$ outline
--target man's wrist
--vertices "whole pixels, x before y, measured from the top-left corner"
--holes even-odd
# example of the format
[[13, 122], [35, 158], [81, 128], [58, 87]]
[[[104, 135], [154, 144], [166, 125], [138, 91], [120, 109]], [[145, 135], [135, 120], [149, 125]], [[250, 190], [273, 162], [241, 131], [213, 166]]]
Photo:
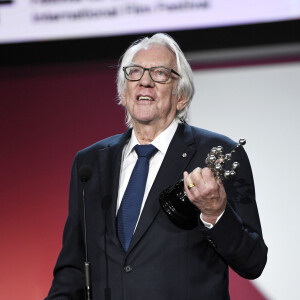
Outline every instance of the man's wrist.
[[205, 221], [204, 218], [205, 218], [202, 213], [200, 215], [200, 219], [206, 228], [210, 229], [213, 228], [214, 225], [219, 221], [223, 214], [224, 214], [225, 210], [214, 220], [216, 221], [211, 221], [207, 219]]

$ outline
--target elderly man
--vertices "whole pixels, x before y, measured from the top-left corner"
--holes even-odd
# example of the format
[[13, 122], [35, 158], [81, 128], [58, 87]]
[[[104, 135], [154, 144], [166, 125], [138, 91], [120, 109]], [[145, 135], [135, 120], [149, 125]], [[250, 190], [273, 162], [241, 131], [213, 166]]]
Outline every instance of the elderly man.
[[[128, 129], [125, 133], [105, 139], [79, 152], [76, 156], [73, 164], [70, 190], [69, 213], [64, 232], [63, 246], [54, 271], [54, 280], [47, 299], [84, 299], [85, 281], [83, 268], [85, 256], [82, 193], [82, 186], [78, 174], [79, 167], [89, 165], [94, 173], [85, 186], [87, 225], [88, 255], [91, 265], [92, 296], [94, 300], [108, 299], [117, 300], [171, 300], [229, 299], [228, 284], [228, 266], [245, 278], [253, 279], [260, 275], [266, 263], [267, 248], [263, 240], [255, 199], [251, 169], [246, 154], [242, 148], [234, 154], [242, 166], [234, 181], [222, 184], [204, 164], [205, 157], [212, 147], [222, 145], [225, 152], [230, 152], [237, 144], [221, 135], [187, 125], [185, 121], [188, 107], [194, 92], [191, 68], [176, 42], [166, 34], [157, 34], [136, 42], [124, 54], [118, 73], [118, 90], [120, 102], [126, 109]], [[160, 206], [159, 193], [183, 177], [186, 196], [199, 210], [198, 226], [188, 230], [174, 225]]]

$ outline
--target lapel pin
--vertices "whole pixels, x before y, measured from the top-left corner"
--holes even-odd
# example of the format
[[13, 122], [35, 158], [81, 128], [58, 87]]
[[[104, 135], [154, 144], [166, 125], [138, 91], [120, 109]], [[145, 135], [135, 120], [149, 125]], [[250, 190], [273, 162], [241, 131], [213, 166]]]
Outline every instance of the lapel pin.
[[183, 153], [182, 156], [183, 158], [187, 157], [187, 153]]

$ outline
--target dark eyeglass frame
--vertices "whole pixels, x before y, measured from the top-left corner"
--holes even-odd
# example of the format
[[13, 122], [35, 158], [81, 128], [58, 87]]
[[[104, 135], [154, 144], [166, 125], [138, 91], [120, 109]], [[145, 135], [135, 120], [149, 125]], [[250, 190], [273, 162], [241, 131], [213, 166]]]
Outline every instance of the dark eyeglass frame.
[[[141, 66], [137, 65], [134, 65], [130, 66], [126, 66], [122, 68], [124, 72], [125, 76], [125, 78], [129, 81], [137, 81], [141, 80], [146, 70], [147, 71], [148, 71], [150, 77], [152, 81], [160, 83], [166, 83], [169, 79], [171, 75], [171, 73], [173, 73], [181, 78], [181, 75], [171, 68], [170, 68], [163, 66], [158, 66], [149, 68], [145, 68]], [[151, 70], [157, 68], [163, 68], [169, 71], [169, 74], [167, 79], [163, 81], [158, 81], [153, 79], [151, 75]], [[134, 67], [138, 67], [144, 70], [140, 78], [138, 79], [129, 79], [126, 70], [127, 68], [131, 68]]]

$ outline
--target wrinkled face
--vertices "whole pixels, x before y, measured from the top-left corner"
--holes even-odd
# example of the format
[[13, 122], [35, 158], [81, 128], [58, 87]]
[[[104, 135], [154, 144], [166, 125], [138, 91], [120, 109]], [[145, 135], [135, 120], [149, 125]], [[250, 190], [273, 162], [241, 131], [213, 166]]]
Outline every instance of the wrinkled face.
[[[127, 85], [122, 95], [122, 105], [126, 107], [132, 119], [133, 128], [136, 124], [152, 125], [159, 130], [165, 129], [173, 120], [176, 114], [176, 110], [182, 110], [187, 104], [186, 99], [175, 94], [175, 90], [180, 79], [177, 75], [171, 73], [170, 79], [165, 83], [159, 83], [152, 81], [147, 70], [139, 81], [127, 81]], [[158, 45], [153, 45], [148, 48], [140, 50], [134, 57], [133, 64], [147, 68], [163, 66], [177, 70], [176, 66], [175, 55], [166, 47]]]

